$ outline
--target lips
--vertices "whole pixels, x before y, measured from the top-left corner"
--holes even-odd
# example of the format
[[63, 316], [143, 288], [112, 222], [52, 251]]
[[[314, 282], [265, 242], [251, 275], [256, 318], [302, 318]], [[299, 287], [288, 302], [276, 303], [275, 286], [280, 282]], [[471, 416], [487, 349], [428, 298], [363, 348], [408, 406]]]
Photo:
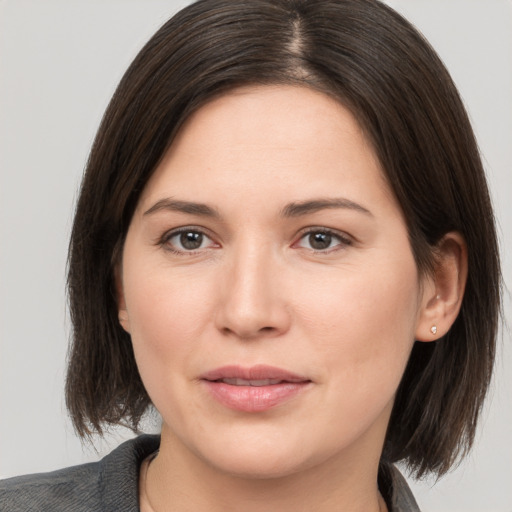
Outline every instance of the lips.
[[262, 412], [282, 404], [293, 398], [310, 387], [312, 383], [310, 379], [279, 368], [263, 365], [259, 365], [247, 368], [236, 366], [226, 366], [207, 372], [201, 376], [200, 380], [209, 392], [211, 397], [224, 406], [233, 409], [245, 412]]
[[279, 384], [284, 381], [277, 379], [270, 379], [250, 380], [238, 378], [224, 378], [217, 381], [218, 382], [223, 382], [227, 384], [239, 386], [263, 386]]

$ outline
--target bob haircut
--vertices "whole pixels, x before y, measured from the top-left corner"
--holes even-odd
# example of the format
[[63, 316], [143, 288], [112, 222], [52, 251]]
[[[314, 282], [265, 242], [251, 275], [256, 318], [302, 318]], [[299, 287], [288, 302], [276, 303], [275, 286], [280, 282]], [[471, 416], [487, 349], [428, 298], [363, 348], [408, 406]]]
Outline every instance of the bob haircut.
[[129, 336], [118, 322], [115, 277], [127, 231], [142, 190], [187, 117], [207, 102], [240, 86], [287, 84], [310, 87], [336, 99], [353, 113], [370, 141], [406, 220], [412, 249], [420, 274], [435, 271], [436, 245], [448, 231], [459, 231], [467, 243], [469, 274], [460, 314], [444, 339], [429, 343], [416, 342], [396, 396], [382, 456], [384, 461], [404, 461], [417, 477], [430, 472], [441, 476], [469, 450], [492, 373], [500, 308], [501, 283], [495, 226], [488, 190], [475, 138], [461, 100], [449, 74], [432, 48], [411, 24], [387, 6], [375, 0], [201, 0], [180, 11], [157, 31], [136, 57], [122, 79], [106, 111], [90, 153], [76, 209], [69, 250], [68, 289], [73, 332], [66, 386], [67, 405], [77, 432], [84, 438], [115, 424], [127, 424], [135, 431], [151, 403], [138, 372]]

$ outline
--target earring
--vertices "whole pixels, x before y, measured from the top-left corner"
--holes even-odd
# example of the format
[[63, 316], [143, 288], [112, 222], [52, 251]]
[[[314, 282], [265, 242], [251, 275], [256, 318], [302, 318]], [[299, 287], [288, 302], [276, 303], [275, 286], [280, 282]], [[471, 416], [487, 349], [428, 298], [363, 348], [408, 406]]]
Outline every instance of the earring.
[[434, 335], [437, 333], [437, 327], [438, 326], [434, 325], [430, 328], [431, 333]]

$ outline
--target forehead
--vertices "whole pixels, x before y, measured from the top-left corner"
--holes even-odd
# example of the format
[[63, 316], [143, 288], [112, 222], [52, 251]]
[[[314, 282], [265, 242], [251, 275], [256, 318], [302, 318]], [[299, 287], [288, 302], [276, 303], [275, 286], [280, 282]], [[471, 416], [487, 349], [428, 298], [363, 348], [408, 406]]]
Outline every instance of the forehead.
[[[269, 199], [277, 191], [291, 195], [323, 195], [331, 186], [338, 186], [350, 193], [351, 189], [368, 189], [371, 181], [375, 188], [388, 194], [389, 189], [374, 151], [354, 116], [339, 102], [327, 95], [306, 87], [290, 86], [255, 86], [236, 89], [205, 104], [186, 121], [146, 186], [141, 201], [155, 200], [155, 195], [182, 193], [195, 196], [187, 199], [200, 199], [221, 187], [225, 191], [247, 188], [264, 191]], [[186, 189], [195, 183], [193, 189]]]
[[188, 144], [194, 146], [194, 139], [201, 139], [202, 147], [207, 141], [209, 151], [215, 148], [223, 149], [228, 142], [234, 143], [236, 149], [259, 144], [292, 147], [315, 138], [315, 143], [321, 136], [324, 145], [340, 144], [340, 132], [359, 138], [361, 142], [367, 143], [359, 124], [349, 110], [338, 101], [328, 95], [304, 86], [282, 85], [268, 85], [266, 86], [247, 86], [235, 89], [208, 102], [189, 117], [175, 139], [172, 146]]

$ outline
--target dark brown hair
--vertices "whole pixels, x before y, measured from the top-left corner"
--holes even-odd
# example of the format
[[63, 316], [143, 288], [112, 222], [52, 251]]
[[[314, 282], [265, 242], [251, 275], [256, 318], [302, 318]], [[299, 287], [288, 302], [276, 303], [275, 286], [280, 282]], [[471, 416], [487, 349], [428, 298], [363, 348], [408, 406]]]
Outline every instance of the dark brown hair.
[[158, 30], [134, 60], [121, 81], [104, 116], [90, 154], [77, 206], [70, 245], [68, 285], [73, 334], [66, 387], [68, 408], [79, 435], [84, 436], [113, 424], [125, 423], [136, 429], [150, 402], [138, 373], [129, 336], [118, 323], [114, 271], [133, 212], [147, 181], [187, 117], [207, 101], [238, 86], [250, 84], [301, 84], [327, 93], [351, 110], [371, 141], [408, 224], [411, 246], [420, 272], [431, 271], [436, 245], [446, 232], [457, 230], [467, 241], [469, 275], [461, 312], [446, 337], [435, 343], [416, 343], [399, 388], [385, 443], [383, 457], [392, 462], [404, 460], [419, 477], [425, 472], [444, 473], [472, 444], [477, 420], [492, 372], [500, 302], [500, 273], [493, 215], [478, 148], [465, 110], [450, 76], [432, 48], [410, 24], [390, 8], [374, 0], [201, 0], [182, 10]]

